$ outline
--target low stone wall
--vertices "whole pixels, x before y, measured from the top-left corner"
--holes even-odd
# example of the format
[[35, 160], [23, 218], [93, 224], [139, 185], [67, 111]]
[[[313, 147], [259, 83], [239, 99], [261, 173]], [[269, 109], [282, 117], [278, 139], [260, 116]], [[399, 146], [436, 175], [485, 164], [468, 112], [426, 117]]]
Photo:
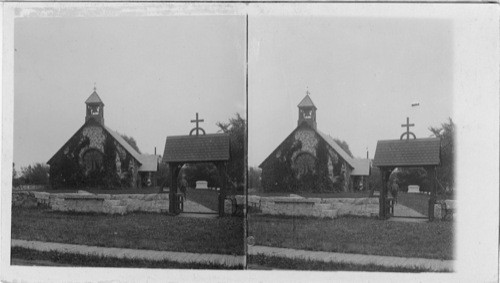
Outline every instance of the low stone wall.
[[[303, 198], [298, 196], [284, 197], [263, 197], [248, 195], [248, 203], [249, 207], [253, 207], [260, 210], [263, 214], [297, 216], [308, 216], [324, 218], [335, 218], [346, 215], [365, 216], [373, 216], [378, 215], [379, 209], [379, 202], [377, 198]], [[236, 199], [244, 204], [244, 198], [241, 197]]]
[[[434, 206], [434, 215], [435, 219], [440, 220], [448, 220], [452, 219], [453, 215], [456, 210], [456, 201], [454, 200], [445, 200], [440, 203], [436, 203]], [[449, 210], [446, 216], [446, 218], [442, 219], [445, 215], [446, 211], [445, 212], [445, 207]]]
[[16, 187], [12, 187], [12, 190], [15, 191], [30, 191], [43, 189], [47, 186], [45, 185], [20, 185]]
[[169, 203], [169, 194], [118, 194], [114, 195], [108, 194], [93, 194], [81, 191], [78, 193], [57, 193], [53, 194], [42, 192], [25, 192], [13, 193], [13, 206], [31, 206], [44, 205], [49, 207], [53, 210], [60, 211], [83, 212], [88, 212], [112, 214], [123, 214], [136, 211], [151, 212], [155, 212], [159, 213], [168, 211]]

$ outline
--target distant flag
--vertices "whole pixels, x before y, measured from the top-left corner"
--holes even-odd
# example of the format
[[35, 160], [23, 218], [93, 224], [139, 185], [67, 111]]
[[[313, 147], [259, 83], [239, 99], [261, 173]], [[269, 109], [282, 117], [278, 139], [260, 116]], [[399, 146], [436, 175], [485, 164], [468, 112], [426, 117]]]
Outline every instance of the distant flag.
[[410, 105], [413, 107], [419, 106], [419, 102], [415, 102]]

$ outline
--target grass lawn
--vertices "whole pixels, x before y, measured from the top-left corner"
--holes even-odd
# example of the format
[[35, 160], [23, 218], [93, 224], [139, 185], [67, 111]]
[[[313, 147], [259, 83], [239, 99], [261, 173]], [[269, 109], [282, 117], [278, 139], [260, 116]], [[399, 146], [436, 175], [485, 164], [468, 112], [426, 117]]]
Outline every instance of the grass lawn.
[[158, 261], [152, 261], [140, 259], [123, 259], [93, 255], [84, 255], [73, 253], [63, 253], [55, 251], [44, 252], [18, 247], [12, 247], [11, 252], [12, 264], [17, 265], [29, 265], [52, 266], [109, 267], [145, 268], [174, 268], [178, 269], [182, 268], [197, 269], [243, 269], [243, 266], [237, 267], [228, 267], [216, 264], [186, 263], [180, 263], [166, 260]]
[[413, 268], [401, 267], [387, 267], [373, 264], [365, 265], [359, 265], [347, 263], [322, 262], [303, 259], [292, 259], [272, 256], [258, 255], [248, 255], [248, 269], [272, 269], [295, 270], [306, 270], [329, 271], [366, 271], [389, 272], [426, 272], [429, 270], [418, 267]]
[[244, 255], [244, 219], [239, 217], [209, 218], [186, 218], [150, 213], [135, 213], [122, 216], [118, 215], [65, 213], [45, 209], [12, 207], [12, 239], [18, 239], [112, 247], [204, 253], [213, 253], [239, 255]]
[[84, 188], [80, 188], [56, 189], [58, 190], [50, 189], [46, 189], [36, 190], [39, 191], [51, 193], [76, 193], [80, 190], [86, 191], [91, 193], [100, 194], [155, 194], [160, 192], [160, 187], [151, 187], [149, 188], [140, 188], [142, 189], [136, 188], [114, 189], [108, 189]]
[[187, 188], [186, 193], [186, 198], [189, 200], [193, 201], [202, 205], [215, 211], [218, 211], [218, 192], [213, 190], [196, 190], [191, 188]]
[[[389, 256], [414, 257], [441, 259], [453, 259], [453, 237], [454, 231], [453, 222], [412, 223], [384, 221], [373, 218], [351, 217], [343, 217], [333, 220], [327, 219], [297, 218], [254, 215], [248, 215], [248, 234], [254, 236], [257, 245], [320, 251], [368, 254]], [[295, 232], [293, 227], [295, 221]]]

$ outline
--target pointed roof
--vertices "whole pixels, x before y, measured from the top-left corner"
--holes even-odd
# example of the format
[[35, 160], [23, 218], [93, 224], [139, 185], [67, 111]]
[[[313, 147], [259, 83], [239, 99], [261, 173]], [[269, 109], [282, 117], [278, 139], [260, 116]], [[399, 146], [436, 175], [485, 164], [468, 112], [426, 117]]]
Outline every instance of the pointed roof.
[[306, 127], [309, 128], [319, 135], [318, 136], [326, 142], [333, 150], [339, 154], [342, 159], [346, 161], [348, 165], [349, 165], [353, 168], [355, 168], [354, 163], [353, 165], [352, 159], [334, 140], [332, 137], [312, 127], [306, 122], [304, 121], [293, 130], [283, 141], [259, 166], [261, 168], [268, 160], [271, 156], [275, 155], [275, 153], [284, 143], [287, 140], [293, 135], [294, 135], [297, 130], [302, 127]]
[[313, 107], [315, 110], [316, 108], [314, 104], [308, 94], [307, 94], [298, 105], [299, 108], [304, 107]]
[[197, 136], [193, 135], [185, 136], [167, 136], [163, 158], [163, 163], [174, 162], [199, 162], [222, 161], [226, 161], [230, 159], [230, 139], [228, 134], [207, 134]]
[[87, 104], [95, 104], [99, 103], [104, 105], [104, 104], [98, 95], [95, 89], [94, 90], [94, 91], [85, 102]]
[[47, 163], [50, 165], [59, 152], [63, 150], [63, 149], [73, 137], [79, 133], [85, 126], [92, 125], [101, 127], [127, 151], [132, 157], [138, 161], [139, 165], [138, 171], [143, 172], [157, 172], [157, 164], [159, 160], [160, 156], [156, 155], [144, 154], [139, 153], [127, 143], [119, 133], [109, 128], [98, 123], [93, 120], [89, 120], [83, 124], [81, 128], [77, 130], [73, 136], [53, 155]]
[[420, 138], [422, 139], [399, 140], [378, 140], [373, 164], [378, 167], [405, 167], [403, 166], [411, 167], [439, 165], [440, 163], [440, 148], [441, 140], [438, 138]]

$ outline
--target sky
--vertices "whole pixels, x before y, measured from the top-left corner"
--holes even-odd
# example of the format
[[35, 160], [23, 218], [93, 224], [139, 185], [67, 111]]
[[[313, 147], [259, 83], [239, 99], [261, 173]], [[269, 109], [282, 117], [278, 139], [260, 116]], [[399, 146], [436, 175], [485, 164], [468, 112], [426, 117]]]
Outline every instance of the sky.
[[[318, 130], [347, 142], [354, 157], [366, 158], [367, 148], [372, 159], [378, 140], [397, 139], [407, 129], [401, 127], [408, 117], [415, 126], [409, 129], [419, 138], [429, 137], [432, 133], [427, 129], [431, 126], [437, 127], [453, 116], [453, 26], [451, 21], [434, 19], [366, 18], [353, 18], [296, 16], [290, 17], [268, 16], [249, 17], [249, 83], [248, 106], [249, 134], [249, 166], [257, 166], [297, 127], [298, 113], [297, 106], [309, 90], [311, 99], [317, 107], [316, 118]], [[419, 107], [410, 106], [418, 101]]]
[[164, 16], [158, 17], [59, 18], [16, 18], [14, 25], [14, 159], [17, 169], [38, 162], [46, 163], [85, 122], [85, 101], [93, 91], [94, 82], [98, 93], [104, 104], [104, 117], [106, 126], [121, 133], [134, 137], [142, 153], [154, 153], [154, 147], [162, 156], [166, 137], [170, 135], [187, 135], [194, 126], [189, 120], [195, 119], [196, 111], [204, 122], [200, 125], [208, 133], [218, 132], [217, 121], [226, 122], [237, 113], [244, 115], [246, 110], [245, 77], [245, 61], [246, 35], [245, 18], [240, 16]]

